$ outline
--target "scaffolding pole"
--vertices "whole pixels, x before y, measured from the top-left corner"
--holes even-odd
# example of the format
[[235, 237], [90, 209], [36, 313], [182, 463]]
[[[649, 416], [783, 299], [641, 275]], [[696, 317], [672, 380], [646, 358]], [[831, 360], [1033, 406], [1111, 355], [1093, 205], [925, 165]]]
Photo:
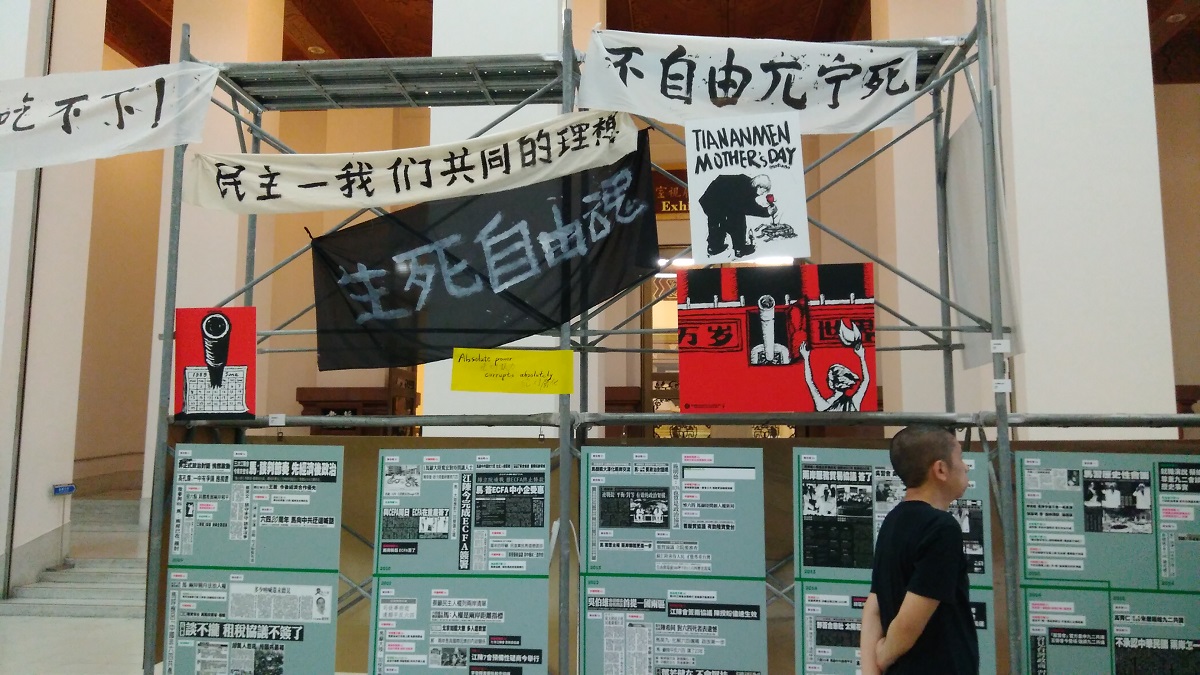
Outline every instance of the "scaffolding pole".
[[[165, 484], [170, 450], [168, 446], [168, 423], [170, 412], [174, 334], [174, 319], [176, 300], [181, 220], [184, 158], [187, 145], [180, 145], [173, 148], [171, 202], [167, 250], [167, 268], [164, 282], [163, 323], [159, 380], [158, 421], [153, 449], [154, 454], [151, 503], [150, 508], [144, 626], [143, 675], [153, 675], [155, 666], [158, 641], [158, 619], [162, 609], [160, 605], [160, 566], [163, 552], [161, 532], [167, 506], [168, 491]], [[184, 24], [181, 30], [180, 62], [190, 60], [190, 25]]]
[[[570, 673], [571, 641], [570, 622], [571, 577], [570, 560], [571, 552], [570, 519], [572, 502], [571, 496], [574, 483], [572, 470], [573, 456], [572, 448], [574, 429], [572, 423], [571, 394], [562, 394], [557, 398], [561, 422], [559, 426], [559, 447], [558, 488], [559, 496], [558, 541], [558, 674], [563, 675]], [[563, 90], [562, 113], [570, 113], [574, 107], [574, 88], [575, 52], [572, 40], [572, 10], [568, 7], [563, 12], [562, 46], [563, 54]], [[560, 349], [571, 349], [571, 321], [567, 320], [561, 326]], [[581, 354], [581, 373], [586, 373], [587, 355]], [[586, 315], [585, 311], [582, 328], [586, 330]], [[570, 294], [572, 290], [569, 285], [563, 291]], [[568, 272], [564, 266], [564, 275]]]
[[[1025, 672], [1022, 630], [1024, 609], [1021, 603], [1017, 581], [1020, 568], [1019, 556], [1018, 523], [1015, 501], [1015, 458], [1011, 448], [1008, 413], [1008, 393], [1011, 389], [1011, 380], [1006, 370], [1006, 354], [993, 347], [992, 356], [997, 443], [996, 471], [1000, 490], [999, 510], [1006, 573], [1005, 596], [1010, 671]], [[991, 316], [991, 339], [996, 342], [1005, 338], [999, 327], [1004, 322], [1000, 278], [998, 178], [996, 167], [995, 124], [991, 82], [992, 56], [992, 34], [987, 0], [977, 0], [978, 55], [980, 83], [980, 107], [978, 111], [981, 124], [987, 246], [987, 264], [989, 284], [989, 312]]]

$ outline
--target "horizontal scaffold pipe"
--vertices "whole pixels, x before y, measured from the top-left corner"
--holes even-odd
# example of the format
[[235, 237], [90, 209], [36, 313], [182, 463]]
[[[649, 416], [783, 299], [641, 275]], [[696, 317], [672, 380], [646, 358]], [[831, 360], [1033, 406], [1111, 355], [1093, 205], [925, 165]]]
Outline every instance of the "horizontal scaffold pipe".
[[[1128, 428], [1145, 427], [1157, 428], [1200, 427], [1200, 414], [1125, 414], [1101, 413], [1097, 414], [1079, 413], [1062, 413], [1048, 414], [1026, 413], [1009, 413], [1008, 418], [1008, 426], [1033, 427], [1122, 427]], [[987, 426], [994, 425], [996, 414], [990, 413], [981, 413], [981, 418]]]
[[842, 412], [828, 413], [775, 412], [771, 413], [583, 413], [576, 415], [580, 423], [597, 426], [683, 424], [726, 425], [769, 424], [786, 424], [806, 426], [864, 426], [903, 425], [917, 423], [960, 426], [979, 426], [978, 416], [973, 413], [900, 413], [876, 412], [846, 413]]
[[[677, 424], [732, 425], [763, 424], [786, 424], [804, 426], [894, 426], [914, 424], [931, 424], [947, 426], [995, 427], [998, 415], [990, 410], [976, 413], [906, 413], [902, 412], [816, 413], [785, 412], [767, 413], [584, 413], [576, 415], [579, 423], [594, 426], [608, 426]], [[1200, 414], [1144, 414], [1070, 413], [1055, 414], [1013, 413], [1007, 417], [1009, 427], [1070, 427], [1157, 428], [1200, 427]]]
[[335, 415], [299, 416], [285, 416], [281, 421], [277, 419], [272, 423], [271, 417], [259, 416], [251, 420], [172, 420], [172, 423], [194, 426], [216, 426], [254, 428], [277, 427], [379, 427], [488, 426], [558, 426], [560, 416], [556, 413], [540, 413], [525, 415], [427, 415], [405, 416], [370, 416], [366, 415], [350, 416]]

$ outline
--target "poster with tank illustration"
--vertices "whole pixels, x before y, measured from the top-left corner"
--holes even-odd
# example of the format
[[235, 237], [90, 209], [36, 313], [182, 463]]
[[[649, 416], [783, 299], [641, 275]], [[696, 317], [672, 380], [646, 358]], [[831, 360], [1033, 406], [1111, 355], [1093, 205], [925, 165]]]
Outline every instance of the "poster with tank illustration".
[[1103, 581], [1115, 588], [1200, 592], [1200, 522], [1196, 521], [1200, 503], [1200, 463], [1195, 456], [1171, 455], [1023, 451], [1018, 453], [1022, 576], [1028, 583], [1071, 583], [1083, 581]]
[[385, 449], [380, 452], [375, 566], [378, 573], [443, 574], [545, 575], [549, 568], [549, 524], [548, 495], [550, 456], [548, 449], [526, 449], [445, 450], [425, 451]]
[[292, 673], [318, 675], [335, 673], [338, 579], [336, 570], [318, 572], [177, 568], [168, 568], [163, 675], [281, 675]]
[[767, 675], [767, 625], [764, 584], [759, 560], [759, 579], [743, 580], [667, 577], [587, 576], [580, 586], [582, 675], [673, 675], [682, 674]]
[[581, 542], [584, 573], [762, 577], [765, 557], [762, 448], [584, 447], [583, 460], [581, 518], [586, 519]]
[[[860, 672], [858, 651], [860, 643], [862, 609], [870, 591], [870, 583], [864, 582], [811, 581], [797, 583], [796, 590], [797, 609], [796, 652], [796, 672], [821, 673], [828, 675], [856, 675]], [[980, 654], [980, 673], [996, 673], [995, 615], [992, 589], [972, 588], [969, 592], [970, 608], [974, 619]]]
[[774, 412], [849, 412], [878, 410], [875, 352], [875, 312], [873, 266], [866, 264], [792, 265], [680, 270], [677, 280], [680, 411], [687, 413]]
[[697, 264], [744, 262], [774, 257], [804, 258], [809, 256], [808, 222], [801, 139], [798, 126], [799, 116], [795, 111], [723, 118], [709, 118], [689, 121], [686, 126], [685, 145], [687, 159], [692, 251]]
[[256, 310], [252, 307], [178, 308], [175, 314], [175, 373], [173, 414], [177, 420], [216, 419], [255, 419]]
[[549, 576], [505, 578], [460, 575], [404, 577], [396, 575], [376, 575], [372, 624], [373, 628], [370, 673], [376, 675], [407, 673], [469, 673], [473, 675], [546, 675], [548, 671]]
[[[904, 498], [905, 488], [892, 469], [888, 451], [879, 449], [821, 448], [797, 448], [793, 450], [795, 476], [794, 497], [794, 530], [797, 564], [797, 581], [815, 579], [869, 582], [874, 555], [875, 540], [884, 519], [894, 506]], [[986, 458], [982, 453], [965, 452], [969, 483], [964, 495], [950, 505], [949, 512], [962, 528], [964, 553], [972, 586], [989, 589], [992, 585], [990, 496]]]
[[1021, 590], [1026, 612], [1028, 670], [1035, 675], [1050, 675], [1061, 672], [1113, 673], [1117, 675], [1141, 675], [1145, 673], [1200, 673], [1200, 596], [1194, 593], [1138, 592], [1109, 588], [1107, 583], [1086, 583], [1056, 588], [1049, 584], [1028, 584]]
[[176, 446], [168, 564], [179, 566], [209, 566], [238, 568], [337, 569], [340, 552], [343, 451], [341, 446], [190, 444]]

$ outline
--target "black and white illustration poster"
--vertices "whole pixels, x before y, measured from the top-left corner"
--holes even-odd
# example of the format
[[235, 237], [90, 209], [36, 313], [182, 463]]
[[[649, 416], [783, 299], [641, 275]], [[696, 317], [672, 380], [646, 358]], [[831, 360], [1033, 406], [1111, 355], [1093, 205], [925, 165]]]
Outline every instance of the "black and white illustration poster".
[[686, 128], [686, 142], [693, 255], [698, 264], [748, 261], [770, 257], [804, 258], [810, 254], [801, 139], [794, 113], [773, 113], [733, 118], [700, 120], [689, 123]]

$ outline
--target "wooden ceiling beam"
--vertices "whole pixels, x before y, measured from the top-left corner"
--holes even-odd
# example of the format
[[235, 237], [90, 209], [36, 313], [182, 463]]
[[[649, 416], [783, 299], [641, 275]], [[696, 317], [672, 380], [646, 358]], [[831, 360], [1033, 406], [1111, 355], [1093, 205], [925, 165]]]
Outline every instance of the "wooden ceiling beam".
[[[337, 54], [337, 58], [377, 58], [394, 56], [355, 3], [346, 1], [331, 3], [326, 0], [287, 0], [286, 4], [297, 11], [313, 30], [324, 39], [329, 51]], [[331, 58], [327, 54], [316, 58]]]
[[156, 11], [139, 0], [108, 0], [106, 7], [105, 32], [105, 44], [138, 67], [143, 67], [168, 63], [171, 55], [171, 22], [169, 17], [165, 19]]
[[1200, 0], [1173, 0], [1169, 6], [1156, 18], [1150, 23], [1150, 46], [1152, 54], [1156, 54], [1166, 45], [1179, 34], [1185, 30], [1200, 17]]

